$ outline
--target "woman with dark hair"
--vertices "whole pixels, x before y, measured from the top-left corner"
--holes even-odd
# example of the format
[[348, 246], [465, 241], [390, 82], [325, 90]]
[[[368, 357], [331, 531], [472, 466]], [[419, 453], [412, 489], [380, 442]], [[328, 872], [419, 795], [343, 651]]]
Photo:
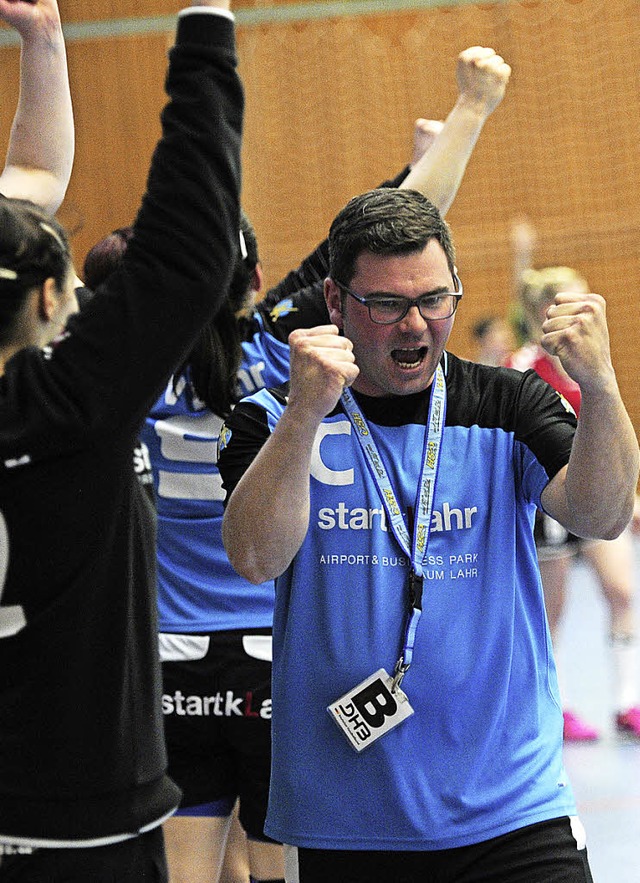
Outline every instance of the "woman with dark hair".
[[234, 30], [228, 0], [196, 0], [180, 16], [166, 84], [170, 100], [162, 115], [163, 135], [154, 155], [145, 196], [123, 262], [81, 314], [75, 315], [75, 274], [67, 238], [61, 226], [33, 204], [12, 199], [0, 200], [0, 881], [160, 881], [167, 880], [161, 825], [178, 804], [181, 793], [166, 771], [157, 644], [156, 565], [153, 513], [131, 467], [131, 454], [145, 416], [170, 372], [217, 307], [227, 286], [237, 247], [242, 91], [235, 69]]
[[61, 332], [70, 316], [77, 310], [68, 240], [65, 232], [58, 222], [32, 203], [24, 200], [4, 199], [0, 201], [0, 339], [0, 367], [4, 368], [7, 362], [25, 346], [43, 347]]
[[119, 265], [123, 257], [129, 242], [133, 234], [133, 227], [129, 226], [117, 228], [92, 248], [86, 256], [83, 268], [83, 283], [91, 291], [95, 291], [105, 278], [111, 273], [115, 265]]

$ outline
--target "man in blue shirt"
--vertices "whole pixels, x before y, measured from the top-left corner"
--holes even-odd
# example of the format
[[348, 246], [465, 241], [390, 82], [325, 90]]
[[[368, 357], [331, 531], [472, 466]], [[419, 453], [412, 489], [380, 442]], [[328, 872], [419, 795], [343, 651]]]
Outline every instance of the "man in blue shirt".
[[581, 386], [583, 404], [579, 424], [558, 395], [536, 375], [464, 362], [445, 350], [462, 294], [449, 229], [432, 203], [413, 191], [377, 191], [354, 198], [334, 220], [330, 233], [330, 273], [324, 291], [332, 325], [291, 333], [291, 385], [258, 393], [239, 404], [223, 430], [219, 467], [229, 496], [222, 534], [233, 566], [253, 583], [276, 578], [273, 675], [273, 767], [266, 833], [287, 844], [287, 883], [336, 879], [358, 883], [396, 883], [421, 880], [590, 883], [585, 843], [562, 762], [562, 715], [532, 531], [535, 509], [542, 508], [579, 536], [615, 537], [630, 519], [638, 472], [638, 444], [619, 392], [610, 357], [604, 300], [597, 294], [559, 294], [547, 315], [542, 343]]

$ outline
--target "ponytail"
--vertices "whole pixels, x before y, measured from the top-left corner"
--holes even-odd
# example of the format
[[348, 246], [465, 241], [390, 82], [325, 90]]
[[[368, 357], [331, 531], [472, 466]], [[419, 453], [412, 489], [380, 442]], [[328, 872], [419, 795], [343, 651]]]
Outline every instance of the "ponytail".
[[190, 371], [190, 378], [195, 392], [199, 399], [203, 401], [212, 412], [224, 419], [229, 416], [232, 407], [237, 400], [237, 374], [242, 358], [241, 338], [238, 321], [229, 301], [225, 301], [216, 316], [202, 331], [181, 369], [174, 377], [174, 385], [188, 364]]

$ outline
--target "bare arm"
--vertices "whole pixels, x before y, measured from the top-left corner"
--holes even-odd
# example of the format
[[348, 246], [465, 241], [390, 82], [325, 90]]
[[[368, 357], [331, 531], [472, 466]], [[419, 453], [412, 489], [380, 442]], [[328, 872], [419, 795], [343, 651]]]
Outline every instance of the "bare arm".
[[291, 354], [291, 384], [287, 407], [274, 430], [228, 499], [223, 524], [223, 540], [229, 559], [236, 571], [255, 584], [276, 578], [288, 567], [303, 541], [308, 528], [310, 464], [316, 433], [323, 418], [337, 403], [345, 384], [351, 384], [359, 372], [353, 358], [351, 342], [340, 336], [334, 324], [293, 331], [289, 339]]
[[[484, 47], [471, 47], [460, 54], [457, 65], [459, 96], [434, 142], [414, 164], [410, 173], [400, 186], [420, 191], [435, 204], [443, 215], [447, 212], [454, 199], [478, 138], [487, 119], [503, 98], [511, 71], [509, 65], [492, 49]], [[419, 120], [416, 124], [430, 122]]]
[[208, 7], [227, 12], [231, 12], [231, 0], [191, 0], [190, 6], [196, 8], [201, 7]]
[[596, 294], [559, 293], [547, 312], [541, 344], [546, 351], [559, 357], [565, 371], [579, 384], [581, 392], [580, 415], [569, 463], [546, 487], [542, 496], [542, 502], [548, 513], [571, 531], [581, 536], [613, 539], [623, 531], [633, 514], [639, 466], [638, 444], [633, 427], [621, 398], [611, 360], [604, 298]]
[[53, 214], [63, 201], [71, 174], [75, 147], [73, 116], [62, 27], [56, 0], [0, 0], [0, 18], [11, 24], [20, 33], [22, 42], [21, 55], [20, 96], [11, 131], [5, 166], [0, 176], [0, 190], [5, 196], [29, 199]]

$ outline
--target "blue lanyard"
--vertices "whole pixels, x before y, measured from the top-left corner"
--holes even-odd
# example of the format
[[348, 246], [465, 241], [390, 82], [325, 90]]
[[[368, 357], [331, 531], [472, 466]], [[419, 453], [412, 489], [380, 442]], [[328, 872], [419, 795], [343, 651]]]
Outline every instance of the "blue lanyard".
[[355, 431], [368, 467], [387, 513], [390, 528], [396, 540], [411, 562], [411, 571], [409, 577], [409, 600], [410, 608], [405, 628], [402, 652], [395, 666], [393, 690], [398, 688], [412, 661], [416, 632], [422, 609], [422, 594], [424, 575], [424, 566], [427, 550], [446, 410], [446, 384], [442, 367], [438, 364], [432, 385], [431, 397], [422, 455], [422, 470], [415, 503], [415, 520], [413, 537], [410, 536], [388, 474], [364, 416], [349, 388], [344, 390], [341, 399], [342, 405]]

